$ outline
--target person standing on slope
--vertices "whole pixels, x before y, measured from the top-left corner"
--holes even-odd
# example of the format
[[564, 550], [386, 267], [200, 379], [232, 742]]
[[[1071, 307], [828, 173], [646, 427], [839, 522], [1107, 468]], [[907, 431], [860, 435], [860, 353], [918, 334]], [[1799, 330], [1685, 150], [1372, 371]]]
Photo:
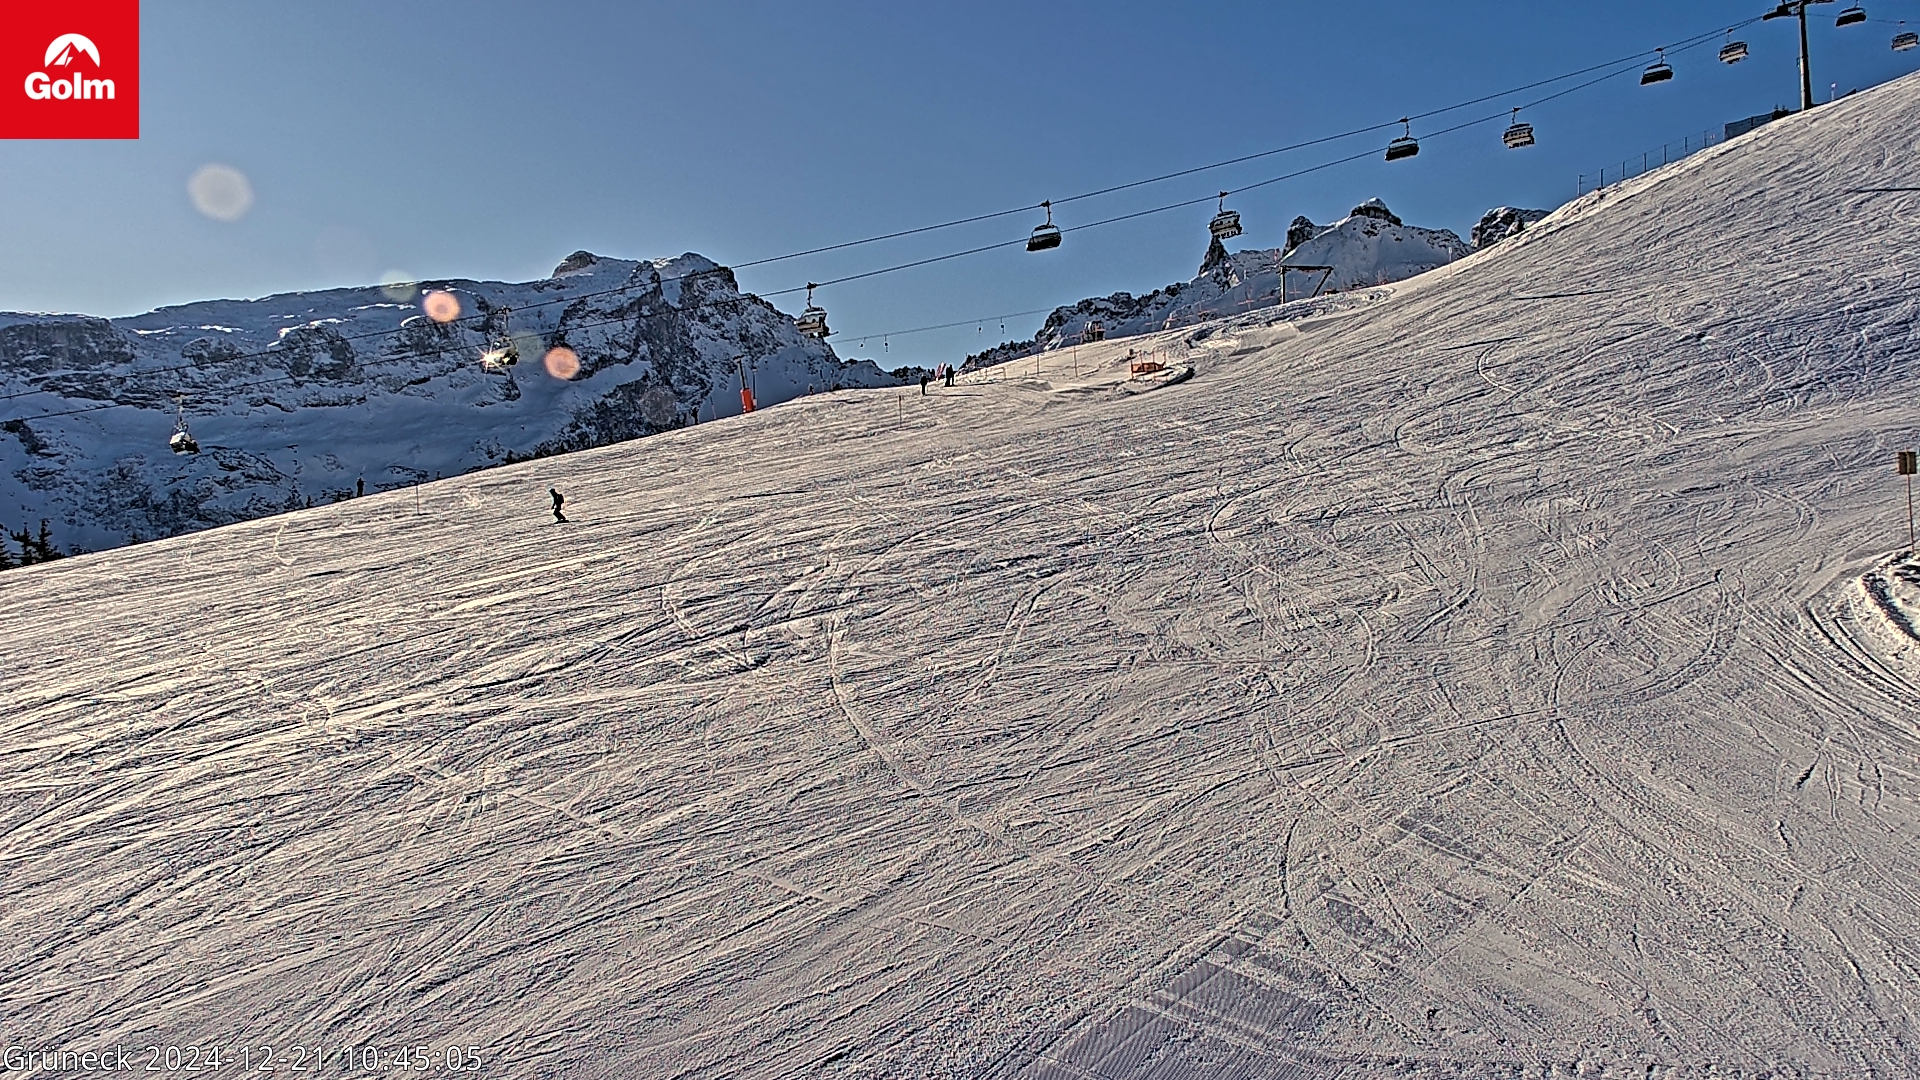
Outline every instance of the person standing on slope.
[[927, 388], [931, 380], [931, 375], [923, 371], [919, 379], [920, 391], [922, 396], [926, 396]]
[[552, 510], [556, 523], [567, 523], [568, 519], [562, 514], [562, 506], [565, 500], [563, 495], [553, 488], [549, 488], [549, 492], [552, 498]]

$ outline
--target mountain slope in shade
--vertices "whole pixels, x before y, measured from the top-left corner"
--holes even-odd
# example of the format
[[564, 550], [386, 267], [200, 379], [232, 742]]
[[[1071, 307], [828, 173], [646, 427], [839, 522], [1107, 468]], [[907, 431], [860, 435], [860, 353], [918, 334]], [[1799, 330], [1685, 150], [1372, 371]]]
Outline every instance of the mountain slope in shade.
[[[806, 396], [743, 418], [377, 495], [1, 575], [0, 1006], [10, 1041], [72, 1051], [217, 1040], [225, 1046], [477, 1047], [478, 1075], [521, 1077], [1302, 1078], [1781, 1080], [1920, 1076], [1920, 593], [1894, 451], [1920, 447], [1920, 304], [1911, 285], [1920, 196], [1862, 189], [1910, 187], [1920, 80], [1911, 77], [1793, 117], [1569, 204], [1515, 237], [1378, 293], [1364, 308], [1268, 309], [1038, 358], [949, 388]], [[1135, 397], [1114, 393], [1136, 348], [1192, 362], [1192, 380]], [[560, 486], [572, 524], [552, 523], [545, 489]]]
[[[446, 281], [427, 284], [458, 299], [462, 318], [443, 325], [426, 316], [413, 290], [366, 288], [199, 302], [113, 320], [63, 315], [0, 314], [0, 393], [13, 394], [0, 427], [0, 521], [52, 520], [59, 539], [94, 550], [239, 521], [353, 494], [401, 487], [517, 458], [588, 448], [740, 412], [738, 356], [763, 405], [833, 389], [897, 384], [870, 362], [841, 363], [826, 343], [800, 336], [790, 318], [756, 296], [739, 294], [731, 272], [697, 255], [638, 262], [576, 252], [547, 280], [524, 283]], [[495, 340], [512, 335], [525, 363], [492, 373], [479, 362]], [[181, 402], [202, 454], [177, 457], [166, 448]], [[569, 379], [541, 363], [548, 347], [571, 348], [580, 364]], [[126, 407], [59, 416], [107, 402]]]

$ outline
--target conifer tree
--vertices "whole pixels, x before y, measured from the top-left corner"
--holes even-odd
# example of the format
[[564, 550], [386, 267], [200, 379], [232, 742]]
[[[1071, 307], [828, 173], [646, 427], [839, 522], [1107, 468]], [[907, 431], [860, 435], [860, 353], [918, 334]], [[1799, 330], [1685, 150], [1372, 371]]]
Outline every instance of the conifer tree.
[[62, 553], [52, 544], [50, 525], [49, 519], [42, 519], [37, 537], [34, 542], [35, 556], [38, 562], [48, 562], [64, 557]]
[[24, 526], [19, 531], [7, 530], [7, 536], [20, 546], [21, 553], [18, 565], [24, 566], [31, 565], [37, 561], [34, 557], [33, 536]]

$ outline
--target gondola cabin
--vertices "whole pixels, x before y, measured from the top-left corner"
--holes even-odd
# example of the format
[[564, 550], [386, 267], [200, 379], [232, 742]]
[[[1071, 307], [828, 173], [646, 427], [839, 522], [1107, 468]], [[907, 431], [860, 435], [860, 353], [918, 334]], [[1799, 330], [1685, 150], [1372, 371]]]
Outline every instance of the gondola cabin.
[[1390, 162], [1415, 157], [1419, 152], [1419, 144], [1411, 135], [1409, 119], [1403, 118], [1404, 131], [1402, 136], [1393, 140], [1386, 149], [1385, 160]]
[[1049, 199], [1040, 205], [1046, 210], [1046, 222], [1042, 225], [1034, 228], [1025, 246], [1028, 252], [1036, 252], [1060, 247], [1062, 236], [1061, 230], [1051, 222], [1051, 204]]
[[1227, 192], [1221, 192], [1219, 196], [1220, 201], [1216, 214], [1210, 222], [1209, 229], [1213, 239], [1222, 241], [1236, 237], [1242, 234], [1239, 211], [1225, 209], [1224, 202]]
[[200, 449], [196, 440], [192, 437], [184, 411], [184, 395], [177, 395], [176, 400], [177, 411], [174, 431], [169, 440], [169, 449], [176, 454], [197, 454]]
[[1503, 134], [1503, 144], [1510, 149], [1518, 149], [1536, 144], [1532, 124], [1518, 120], [1519, 109], [1515, 108], [1512, 113], [1509, 126]]

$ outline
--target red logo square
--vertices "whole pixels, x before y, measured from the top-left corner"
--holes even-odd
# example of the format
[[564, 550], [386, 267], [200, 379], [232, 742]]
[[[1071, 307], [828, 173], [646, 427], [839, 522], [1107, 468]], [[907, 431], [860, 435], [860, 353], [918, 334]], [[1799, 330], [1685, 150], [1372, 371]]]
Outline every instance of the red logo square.
[[139, 0], [40, 0], [36, 3], [10, 3], [0, 19], [0, 139], [137, 139], [139, 135]]

